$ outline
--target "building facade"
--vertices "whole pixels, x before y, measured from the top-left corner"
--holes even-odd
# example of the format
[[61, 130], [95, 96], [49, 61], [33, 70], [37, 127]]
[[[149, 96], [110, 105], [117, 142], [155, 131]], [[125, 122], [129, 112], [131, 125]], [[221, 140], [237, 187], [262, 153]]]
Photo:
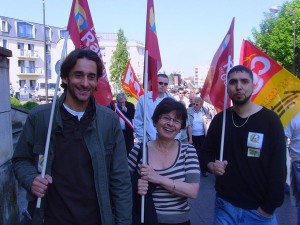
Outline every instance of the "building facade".
[[[9, 77], [12, 88], [16, 91], [21, 90], [28, 89], [28, 92], [34, 92], [36, 85], [39, 80], [44, 80], [47, 75], [48, 80], [56, 82], [57, 76], [59, 73], [59, 61], [60, 61], [65, 38], [68, 34], [66, 28], [62, 28], [46, 25], [44, 31], [44, 25], [12, 18], [6, 17], [0, 15], [0, 46], [11, 50], [13, 55], [10, 59]], [[109, 68], [111, 64], [111, 59], [113, 52], [116, 48], [117, 44], [117, 33], [97, 33], [97, 35], [108, 77], [109, 79], [110, 75]], [[131, 64], [138, 78], [142, 79], [144, 63], [144, 44], [137, 41], [127, 41], [127, 49], [131, 60]], [[72, 41], [68, 38], [67, 47], [67, 52], [73, 51], [74, 47]]]
[[204, 84], [209, 68], [209, 66], [197, 66], [199, 67], [195, 67], [194, 72], [194, 85], [198, 88], [202, 88]]

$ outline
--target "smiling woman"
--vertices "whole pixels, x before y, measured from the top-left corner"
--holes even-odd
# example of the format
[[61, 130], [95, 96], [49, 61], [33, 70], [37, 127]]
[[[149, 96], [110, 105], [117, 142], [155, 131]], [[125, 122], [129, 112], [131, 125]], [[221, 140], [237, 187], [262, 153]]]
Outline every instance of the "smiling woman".
[[[172, 98], [164, 98], [157, 106], [152, 117], [153, 123], [157, 131], [157, 139], [146, 143], [147, 162], [143, 165], [139, 156], [141, 143], [133, 148], [129, 154], [128, 161], [130, 171], [134, 174], [139, 173], [137, 181], [133, 183], [133, 187], [135, 199], [139, 199], [139, 195], [144, 195], [152, 200], [144, 202], [152, 202], [155, 209], [155, 216], [149, 219], [147, 216], [151, 213], [145, 212], [145, 224], [158, 224], [153, 222], [153, 218], [159, 223], [170, 224], [176, 224], [189, 225], [190, 223], [188, 214], [190, 209], [188, 202], [188, 198], [196, 198], [199, 190], [200, 172], [198, 159], [195, 148], [191, 145], [183, 143], [175, 138], [180, 131], [186, 127], [187, 113], [185, 106]], [[134, 201], [134, 208], [138, 208], [140, 204], [138, 201]], [[137, 215], [134, 210], [133, 215]]]

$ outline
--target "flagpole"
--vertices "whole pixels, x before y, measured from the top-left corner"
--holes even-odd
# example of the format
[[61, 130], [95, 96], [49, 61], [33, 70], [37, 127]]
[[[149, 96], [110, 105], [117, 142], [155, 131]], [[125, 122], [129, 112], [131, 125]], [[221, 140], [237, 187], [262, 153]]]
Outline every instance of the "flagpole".
[[43, 21], [44, 37], [44, 67], [45, 83], [45, 98], [47, 104], [48, 102], [48, 82], [47, 65], [47, 50], [46, 37], [46, 33], [45, 16], [45, 0], [43, 0]]
[[[147, 112], [147, 102], [148, 84], [148, 50], [146, 50], [145, 53], [145, 61], [144, 66], [145, 64], [144, 75], [144, 103], [143, 101], [144, 107], [144, 112], [143, 119], [144, 123], [143, 130], [143, 146], [142, 163], [145, 164], [146, 162], [147, 157], [146, 154], [147, 154], [146, 147], [146, 143], [147, 139], [146, 134], [146, 130], [147, 116], [146, 118]], [[144, 213], [145, 197], [143, 194], [141, 197], [141, 223], [144, 223]]]
[[222, 161], [223, 161], [224, 145], [225, 130], [226, 124], [226, 112], [228, 99], [227, 86], [227, 76], [230, 69], [231, 55], [229, 55], [228, 58], [227, 69], [225, 79], [224, 103], [223, 114], [222, 128], [221, 141], [220, 152], [220, 156], [219, 160]]
[[[55, 90], [52, 103], [50, 117], [47, 135], [46, 143], [45, 147], [44, 158], [42, 167], [42, 171], [41, 175], [43, 179], [45, 176], [47, 163], [47, 159], [48, 157], [50, 140], [52, 127], [54, 114], [57, 97], [58, 90], [59, 86], [60, 78], [60, 72], [59, 72], [56, 83]], [[69, 35], [67, 35], [66, 39], [65, 37], [64, 45], [62, 50], [60, 64], [61, 64], [64, 58], [65, 58], [67, 46], [67, 41], [69, 37]], [[41, 204], [41, 197], [40, 197], [37, 199], [36, 208], [40, 208]]]

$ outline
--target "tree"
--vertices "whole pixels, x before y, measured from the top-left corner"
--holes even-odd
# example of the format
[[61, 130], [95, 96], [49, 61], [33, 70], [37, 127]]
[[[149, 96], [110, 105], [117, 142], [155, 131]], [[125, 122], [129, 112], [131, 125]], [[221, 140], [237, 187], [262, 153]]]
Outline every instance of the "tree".
[[110, 72], [111, 74], [110, 79], [113, 84], [114, 88], [114, 89], [118, 91], [121, 90], [121, 84], [124, 72], [125, 72], [129, 57], [129, 54], [126, 47], [127, 41], [124, 35], [124, 31], [121, 29], [119, 29], [118, 34], [118, 42], [116, 48], [116, 49], [113, 53], [111, 60], [112, 63], [110, 67]]
[[273, 12], [269, 12], [264, 14], [265, 18], [259, 26], [260, 30], [253, 28], [252, 32], [253, 40], [249, 39], [251, 42], [275, 60], [281, 65], [292, 73], [293, 73], [294, 53], [294, 18], [296, 27], [295, 25], [296, 30], [295, 35], [296, 38], [295, 43], [295, 61], [296, 71], [295, 75], [300, 79], [300, 64], [298, 63], [300, 59], [300, 51], [299, 53], [300, 45], [300, 0], [294, 0], [291, 2], [287, 2], [282, 5], [277, 13]]

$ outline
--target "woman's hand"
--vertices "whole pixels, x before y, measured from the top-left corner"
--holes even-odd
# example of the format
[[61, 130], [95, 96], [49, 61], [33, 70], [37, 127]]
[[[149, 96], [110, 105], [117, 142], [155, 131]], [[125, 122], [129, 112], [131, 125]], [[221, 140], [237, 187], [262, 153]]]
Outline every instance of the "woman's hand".
[[141, 195], [146, 195], [148, 190], [148, 181], [143, 179], [138, 179], [138, 194]]
[[159, 184], [161, 180], [161, 175], [160, 175], [150, 166], [146, 164], [142, 164], [140, 167], [141, 177], [141, 179], [146, 180], [152, 183]]

